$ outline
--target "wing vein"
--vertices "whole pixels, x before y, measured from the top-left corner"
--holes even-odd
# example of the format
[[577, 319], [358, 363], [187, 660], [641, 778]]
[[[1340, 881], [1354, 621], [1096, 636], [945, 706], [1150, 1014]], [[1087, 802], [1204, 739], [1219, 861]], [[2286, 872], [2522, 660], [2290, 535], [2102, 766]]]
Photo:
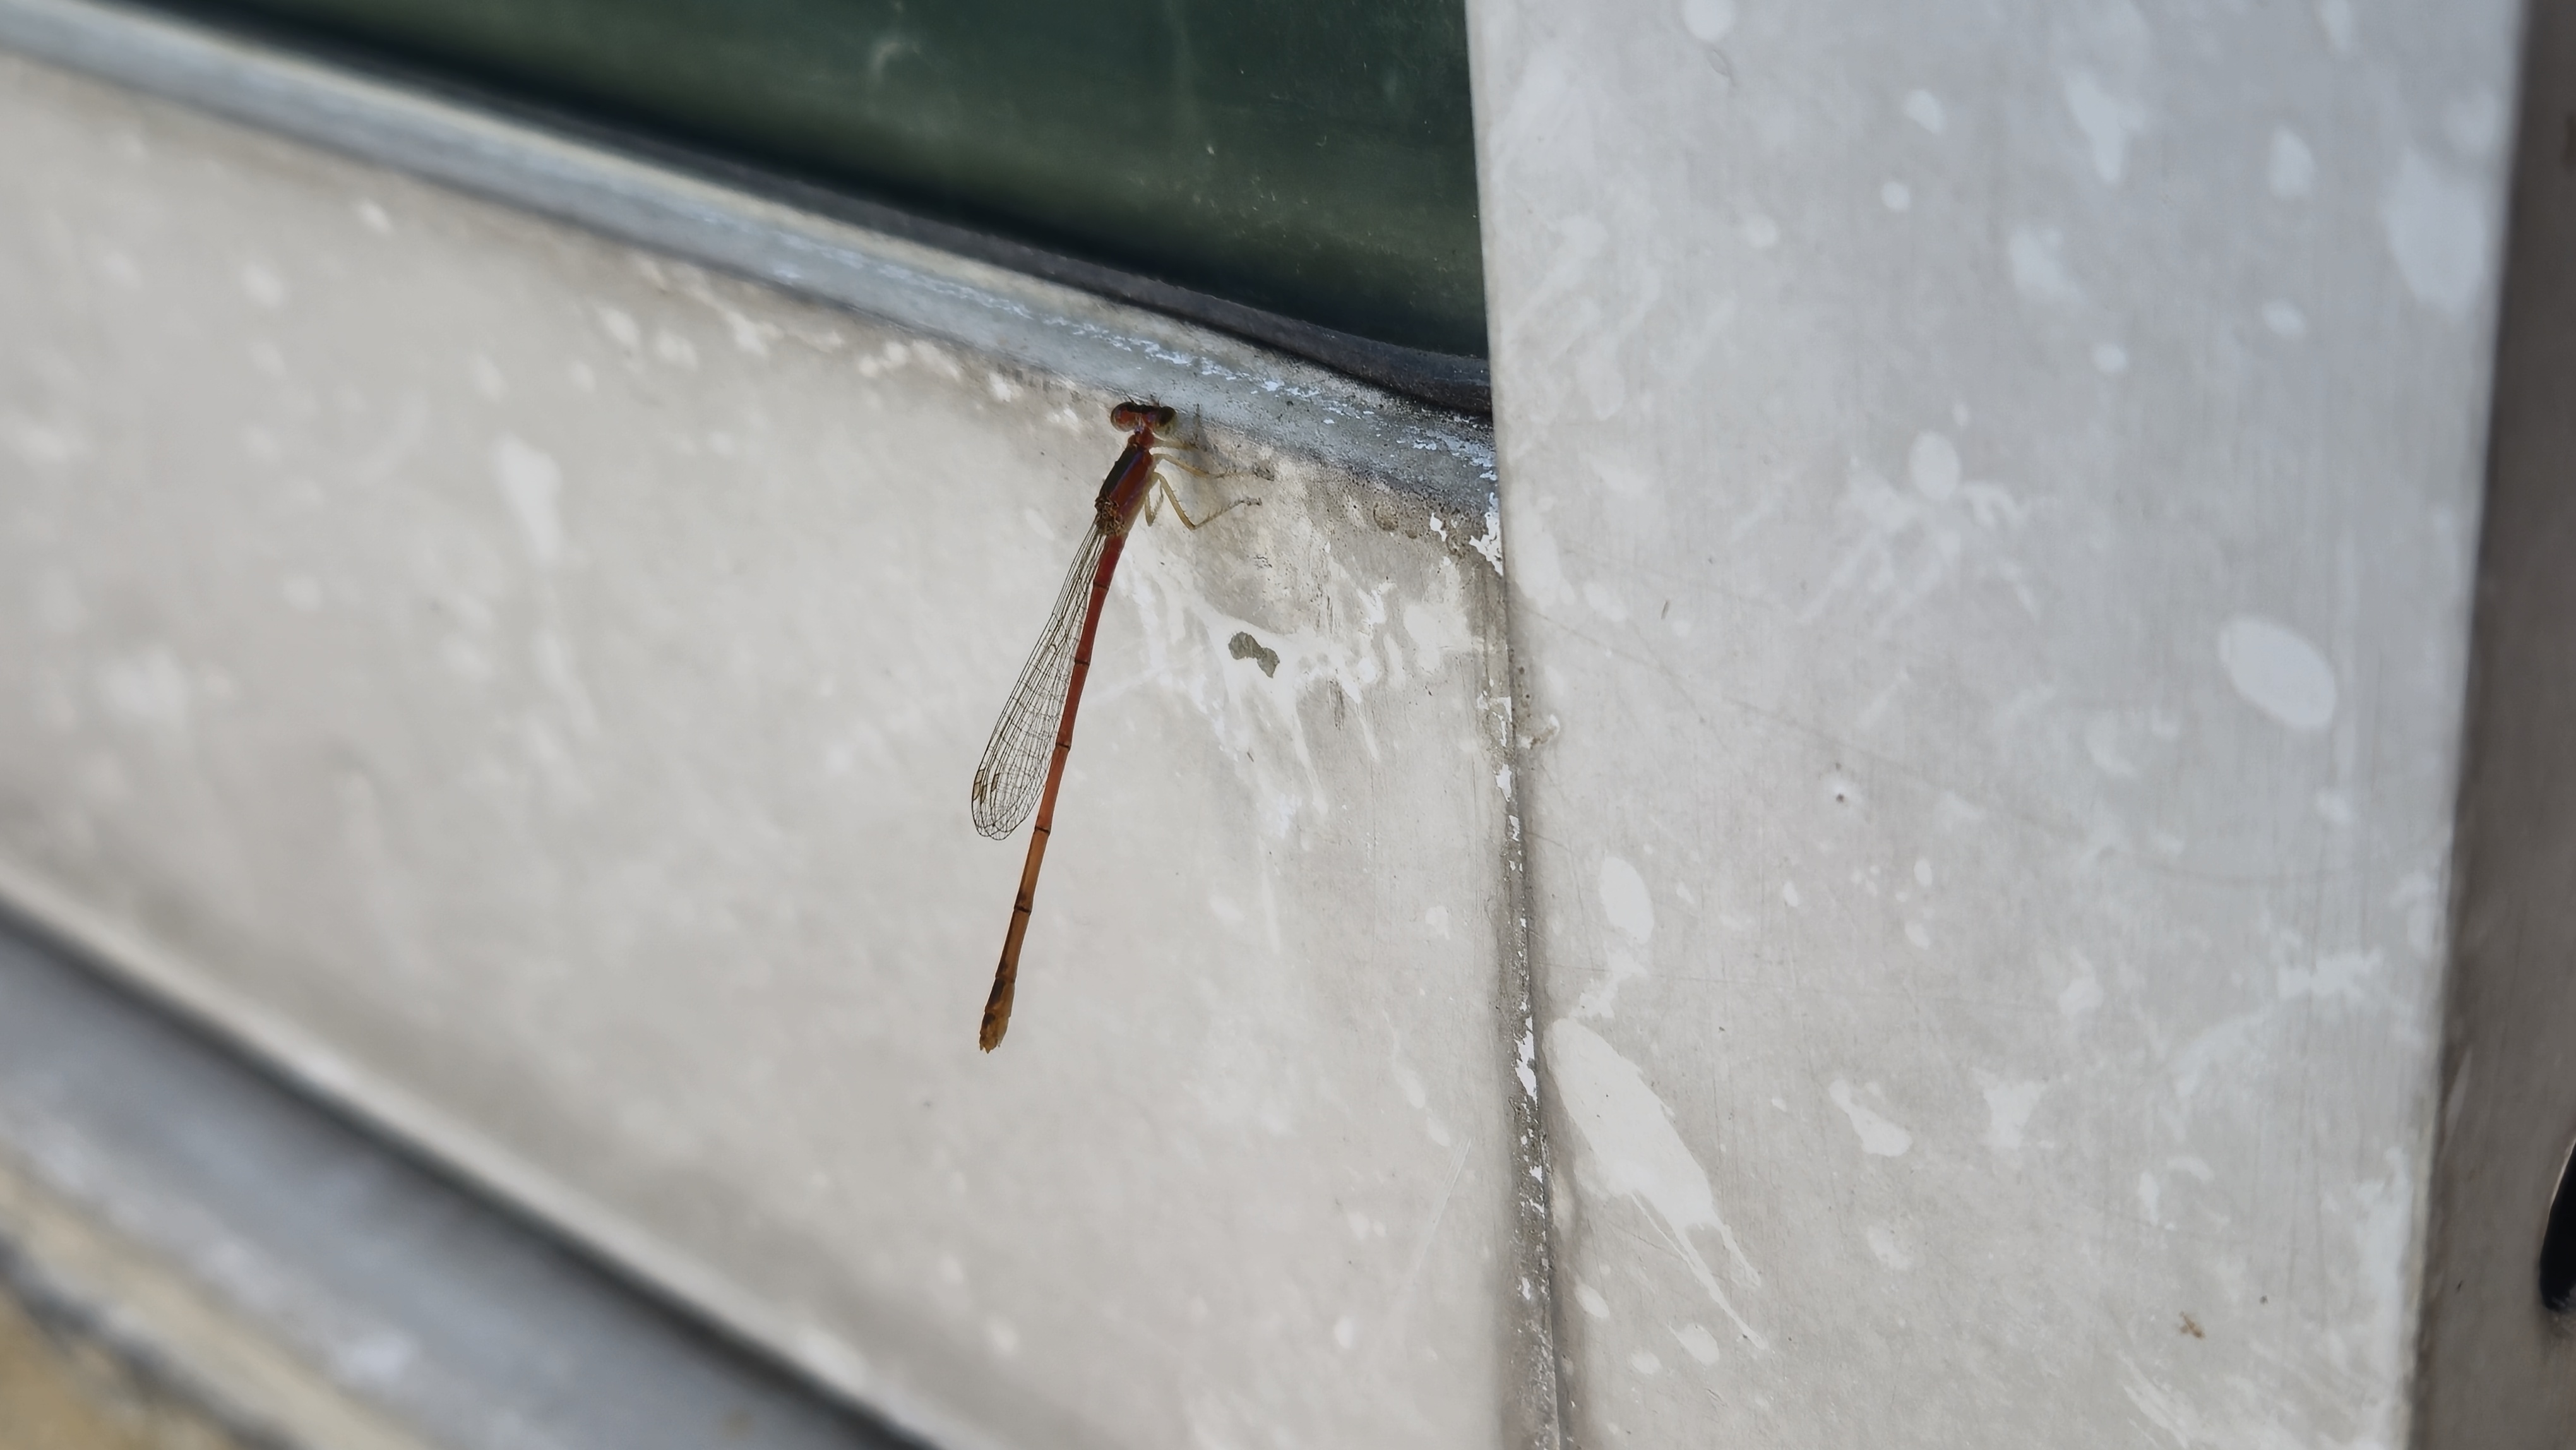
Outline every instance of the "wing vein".
[[995, 725], [974, 777], [972, 796], [974, 820], [979, 833], [996, 840], [1009, 838], [1026, 818], [1040, 796], [1094, 579], [1107, 538], [1096, 523], [1088, 532], [1068, 570], [1061, 591]]

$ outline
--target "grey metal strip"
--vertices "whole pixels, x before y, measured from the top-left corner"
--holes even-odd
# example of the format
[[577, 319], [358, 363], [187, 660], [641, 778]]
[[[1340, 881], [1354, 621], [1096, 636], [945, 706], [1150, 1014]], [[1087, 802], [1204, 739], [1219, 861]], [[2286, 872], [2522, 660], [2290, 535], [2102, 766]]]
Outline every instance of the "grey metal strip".
[[[431, 1443], [461, 1450], [690, 1450], [719, 1443], [754, 1450], [918, 1450], [917, 1443], [828, 1401], [765, 1362], [665, 1308], [546, 1235], [420, 1166], [166, 1014], [71, 961], [0, 914], [0, 1162], [185, 1281], [231, 1319], [317, 1370], [343, 1393]], [[40, 1247], [0, 1236], [0, 1278], [44, 1308], [115, 1330], [129, 1305], [64, 1303]], [[149, 1341], [118, 1344], [221, 1404], [237, 1395], [224, 1364], [194, 1362], [199, 1345]], [[266, 1439], [296, 1438], [293, 1425], [268, 1424]]]
[[1220, 429], [1260, 439], [1482, 518], [1493, 499], [1493, 438], [1484, 422], [1415, 402], [1221, 333], [677, 172], [618, 152], [181, 21], [97, 0], [0, 0], [0, 46], [604, 233], [626, 242], [769, 283], [1109, 393], [1160, 399]]

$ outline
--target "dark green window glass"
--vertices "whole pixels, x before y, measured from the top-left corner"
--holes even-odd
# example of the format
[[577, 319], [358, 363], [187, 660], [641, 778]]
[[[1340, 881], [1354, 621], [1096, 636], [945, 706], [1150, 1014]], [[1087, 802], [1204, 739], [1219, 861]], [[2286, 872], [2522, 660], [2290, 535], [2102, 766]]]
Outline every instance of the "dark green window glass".
[[1473, 359], [1486, 353], [1463, 0], [618, 0], [228, 0], [219, 7], [360, 45], [403, 62], [854, 194], [1377, 343]]

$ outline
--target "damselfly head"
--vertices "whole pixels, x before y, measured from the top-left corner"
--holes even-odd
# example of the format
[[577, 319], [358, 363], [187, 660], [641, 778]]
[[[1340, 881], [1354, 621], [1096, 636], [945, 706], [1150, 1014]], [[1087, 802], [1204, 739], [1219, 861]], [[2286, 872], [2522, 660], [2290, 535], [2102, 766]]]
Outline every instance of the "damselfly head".
[[1109, 413], [1114, 428], [1131, 433], [1144, 429], [1164, 430], [1173, 426], [1177, 415], [1172, 407], [1145, 402], [1127, 401], [1114, 406]]

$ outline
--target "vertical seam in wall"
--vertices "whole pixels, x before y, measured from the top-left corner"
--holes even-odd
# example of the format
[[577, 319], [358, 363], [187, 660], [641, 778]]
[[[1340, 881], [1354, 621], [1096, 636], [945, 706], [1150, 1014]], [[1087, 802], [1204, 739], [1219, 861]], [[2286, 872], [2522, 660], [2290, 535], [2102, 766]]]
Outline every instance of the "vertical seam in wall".
[[1529, 873], [1527, 793], [1528, 759], [1517, 724], [1524, 703], [1508, 547], [1501, 522], [1500, 473], [1503, 466], [1503, 358], [1493, 342], [1498, 316], [1490, 295], [1497, 216], [1488, 201], [1490, 131], [1479, 78], [1487, 74], [1477, 0], [1467, 0], [1471, 108], [1475, 137], [1479, 223], [1486, 263], [1489, 376], [1492, 425], [1488, 502], [1497, 598], [1485, 709], [1497, 732], [1505, 829], [1499, 843], [1503, 890], [1499, 1015], [1512, 1068], [1505, 1090], [1511, 1094], [1512, 1163], [1518, 1327], [1507, 1347], [1506, 1440], [1531, 1450], [1564, 1450], [1573, 1421], [1569, 1396], [1572, 1364], [1559, 1358], [1564, 1326], [1556, 1276], [1553, 1199], [1557, 1187], [1548, 1131], [1549, 1101], [1538, 1033], [1539, 989], [1535, 963], [1534, 920], [1537, 904]]
[[[1566, 1407], [1557, 1348], [1560, 1325], [1554, 1266], [1551, 1201], [1554, 1185], [1537, 1037], [1537, 992], [1532, 937], [1534, 900], [1527, 869], [1524, 755], [1517, 726], [1521, 701], [1506, 552], [1497, 549], [1496, 639], [1490, 652], [1484, 710], [1496, 734], [1497, 756], [1502, 763], [1503, 834], [1499, 842], [1503, 894], [1498, 1007], [1510, 1069], [1506, 1090], [1510, 1097], [1515, 1256], [1512, 1296], [1521, 1307], [1506, 1355], [1507, 1440], [1530, 1450], [1559, 1450], [1565, 1443]], [[1495, 535], [1500, 540], [1498, 493], [1492, 503]]]

